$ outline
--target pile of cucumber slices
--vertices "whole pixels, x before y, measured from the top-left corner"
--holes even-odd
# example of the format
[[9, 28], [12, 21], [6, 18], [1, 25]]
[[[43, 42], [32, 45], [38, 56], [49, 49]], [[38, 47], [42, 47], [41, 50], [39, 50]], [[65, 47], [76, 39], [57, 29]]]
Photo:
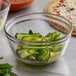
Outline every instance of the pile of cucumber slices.
[[[39, 47], [35, 47], [31, 46], [33, 47], [30, 46], [22, 45], [22, 42], [19, 42], [19, 44], [17, 46], [16, 52], [17, 56], [21, 58], [26, 60], [30, 60], [40, 62], [46, 62], [44, 61], [50, 62], [51, 59], [52, 61], [52, 57], [51, 53], [54, 53], [61, 52], [62, 48], [63, 50], [64, 44], [58, 44], [54, 45], [44, 46], [43, 48]], [[48, 41], [52, 41], [53, 39], [53, 41], [62, 37], [62, 35], [61, 34], [57, 32], [49, 33], [44, 36], [39, 33], [35, 33], [31, 31], [33, 30], [29, 30], [29, 32], [27, 33], [16, 33], [15, 36], [17, 39], [28, 41], [34, 41], [32, 42], [36, 41], [39, 42]], [[57, 43], [57, 41], [53, 42], [56, 43]], [[48, 43], [45, 44], [48, 45]]]

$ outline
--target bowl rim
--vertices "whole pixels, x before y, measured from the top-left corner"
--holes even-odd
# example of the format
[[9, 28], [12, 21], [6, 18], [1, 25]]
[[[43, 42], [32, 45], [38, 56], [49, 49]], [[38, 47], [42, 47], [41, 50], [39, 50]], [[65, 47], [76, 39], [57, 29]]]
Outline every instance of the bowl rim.
[[[23, 15], [16, 16], [9, 20], [4, 27], [4, 30], [5, 34], [9, 36], [10, 38], [11, 40], [11, 38], [17, 41], [25, 42], [34, 43], [46, 43], [51, 42], [60, 41], [60, 39], [62, 43], [64, 41], [68, 38], [66, 37], [69, 37], [69, 34], [70, 36], [73, 30], [73, 27], [70, 21], [62, 16], [59, 16], [55, 14], [49, 13], [37, 12], [34, 13], [22, 14]], [[9, 34], [6, 30], [6, 26], [10, 24], [9, 23], [17, 18], [25, 16], [33, 15], [31, 14], [50, 14], [55, 16], [60, 17], [64, 19], [69, 22], [71, 27], [69, 32], [64, 36], [63, 36], [60, 38], [55, 40], [43, 41], [29, 41], [18, 39]]]

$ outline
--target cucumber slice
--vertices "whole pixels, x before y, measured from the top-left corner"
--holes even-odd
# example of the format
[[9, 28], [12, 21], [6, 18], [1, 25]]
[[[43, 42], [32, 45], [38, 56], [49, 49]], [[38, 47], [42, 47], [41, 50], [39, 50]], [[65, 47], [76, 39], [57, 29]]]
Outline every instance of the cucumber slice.
[[18, 56], [24, 59], [28, 57], [29, 55], [30, 57], [30, 52], [29, 54], [28, 49], [21, 48], [23, 49], [17, 49], [17, 51], [16, 51]]
[[42, 61], [48, 61], [51, 55], [50, 52], [51, 51], [47, 48], [41, 48], [43, 49], [39, 50], [39, 54], [37, 56], [37, 60]]
[[24, 37], [34, 37], [32, 36], [36, 37], [40, 37], [38, 38], [42, 37], [40, 34], [40, 33], [29, 34], [23, 33], [16, 33], [15, 37], [19, 39], [22, 39]]
[[64, 45], [62, 44], [57, 45], [51, 46], [50, 51], [53, 52], [59, 52], [63, 49]]
[[29, 34], [23, 33], [16, 33], [15, 37], [19, 39], [20, 39], [25, 36], [26, 36], [30, 37], [28, 36], [34, 36]]
[[34, 36], [25, 36], [21, 38], [23, 39], [22, 40], [32, 41], [37, 38]]
[[38, 33], [34, 33], [33, 35], [25, 36], [22, 37], [22, 40], [33, 41], [41, 41], [41, 39], [42, 39], [40, 34]]

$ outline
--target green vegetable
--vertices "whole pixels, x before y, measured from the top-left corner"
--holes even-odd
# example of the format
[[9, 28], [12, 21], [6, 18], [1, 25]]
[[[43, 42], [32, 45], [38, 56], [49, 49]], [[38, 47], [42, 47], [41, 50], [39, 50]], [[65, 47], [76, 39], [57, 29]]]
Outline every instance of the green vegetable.
[[0, 69], [0, 74], [4, 74], [8, 72], [9, 71], [11, 70], [8, 69]]
[[55, 32], [53, 33], [49, 33], [45, 36], [49, 38], [49, 40], [55, 40], [61, 38], [61, 35], [59, 33]]
[[47, 48], [40, 49], [36, 48], [38, 49], [34, 48], [35, 49], [32, 48], [30, 49], [21, 49], [17, 50], [17, 53], [21, 58], [26, 59], [35, 60], [44, 61], [48, 61], [48, 58], [49, 60], [51, 53], [50, 55], [50, 50]]
[[[8, 74], [8, 76], [18, 76], [14, 72], [11, 72], [9, 71], [7, 74]], [[6, 75], [7, 76], [7, 75]]]
[[1, 76], [18, 76], [14, 73], [9, 71], [7, 71], [1, 74], [0, 75]]
[[[17, 76], [15, 73], [11, 72], [12, 67], [13, 66], [7, 63], [2, 63], [4, 64], [0, 64], [0, 76]], [[0, 57], [2, 59], [4, 57]]]
[[22, 37], [22, 40], [31, 41], [37, 37], [34, 36], [26, 36]]
[[33, 34], [32, 30], [29, 30], [29, 34]]
[[62, 49], [64, 45], [62, 44], [58, 44], [60, 45], [55, 45], [50, 48], [51, 51], [54, 52], [60, 52]]
[[12, 67], [10, 64], [6, 63], [2, 64], [0, 64], [0, 69], [11, 69]]
[[48, 61], [48, 60], [50, 57], [51, 56], [50, 51], [48, 48], [44, 48], [39, 50], [39, 54], [37, 56], [37, 60], [42, 61]]
[[31, 36], [33, 36], [25, 33], [16, 33], [15, 37], [19, 39], [20, 39], [25, 36], [29, 36], [27, 37]]
[[26, 57], [30, 56], [30, 52], [29, 54], [28, 49], [18, 49], [17, 52], [20, 57], [24, 59], [24, 58], [28, 58]]
[[29, 34], [23, 33], [16, 33], [15, 37], [18, 39], [31, 41], [32, 39], [32, 41], [37, 39], [43, 36], [39, 34], [41, 33], [38, 33]]
[[0, 60], [4, 58], [2, 57], [0, 57]]
[[[19, 57], [23, 59], [35, 61], [40, 62], [46, 62], [44, 61], [49, 62], [50, 62], [50, 60], [54, 59], [52, 58], [53, 56], [52, 57], [53, 53], [55, 56], [56, 54], [54, 53], [61, 52], [62, 48], [63, 50], [64, 44], [50, 45], [46, 47], [42, 48], [41, 47], [39, 48], [35, 47], [37, 48], [33, 47], [31, 47], [23, 45], [18, 44], [17, 47], [17, 48], [16, 52]], [[35, 33], [31, 30], [30, 29], [28, 33], [16, 33], [15, 37], [16, 35], [16, 38], [23, 40], [30, 41], [37, 41], [41, 42], [42, 41], [46, 41], [55, 40], [61, 38], [61, 34], [57, 32], [49, 33], [44, 36], [39, 33]], [[56, 41], [53, 43], [57, 43], [60, 41]], [[44, 43], [42, 44], [48, 45], [48, 43]]]

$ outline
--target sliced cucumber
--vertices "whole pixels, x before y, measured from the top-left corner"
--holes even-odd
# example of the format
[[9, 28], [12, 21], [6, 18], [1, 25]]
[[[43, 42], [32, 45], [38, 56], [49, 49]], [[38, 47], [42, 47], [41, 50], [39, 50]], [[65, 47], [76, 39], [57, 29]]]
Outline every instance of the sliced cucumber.
[[23, 33], [16, 33], [15, 37], [19, 39], [22, 39], [24, 37], [39, 37], [40, 38], [41, 37], [40, 33], [29, 34]]
[[24, 33], [16, 33], [15, 37], [19, 39], [20, 39], [25, 36], [29, 36], [27, 37], [34, 36], [32, 35]]
[[[54, 56], [56, 55], [52, 56], [52, 52], [53, 54], [57, 52], [61, 52], [62, 48], [63, 50], [64, 44], [58, 44], [57, 43], [61, 41], [53, 41], [55, 42], [51, 42], [54, 43], [58, 45], [51, 45], [47, 47], [41, 48], [38, 47], [38, 48], [34, 46], [30, 46], [29, 46], [31, 43], [28, 42], [19, 42], [19, 43], [17, 46], [17, 51], [16, 49], [17, 54], [20, 58], [29, 60], [38, 61], [40, 62], [45, 61], [50, 62], [50, 59], [51, 61], [53, 56], [53, 60], [55, 57], [55, 60], [58, 55], [56, 57]], [[22, 40], [29, 41], [41, 41], [39, 42], [44, 41], [55, 40], [61, 38], [61, 34], [57, 32], [49, 33], [48, 34], [44, 36], [39, 33], [33, 33], [32, 30], [31, 31], [30, 29], [28, 33], [16, 33], [15, 37]], [[47, 45], [50, 43], [39, 43], [39, 45]], [[32, 44], [33, 45], [35, 45], [35, 43], [32, 43]], [[25, 44], [24, 45], [20, 44], [21, 43]]]
[[44, 48], [39, 50], [39, 54], [37, 56], [37, 60], [42, 61], [48, 61], [50, 57], [51, 56], [50, 51], [48, 48]]
[[17, 49], [17, 55], [22, 58], [24, 59], [28, 57], [29, 55], [30, 57], [30, 53], [28, 53], [28, 49], [27, 49], [21, 48], [23, 49]]
[[31, 41], [37, 37], [34, 36], [25, 36], [21, 38], [23, 39], [21, 40], [23, 40]]
[[34, 34], [29, 36], [26, 36], [22, 37], [22, 40], [33, 41], [41, 41], [43, 39], [39, 37], [41, 36], [37, 33]]

